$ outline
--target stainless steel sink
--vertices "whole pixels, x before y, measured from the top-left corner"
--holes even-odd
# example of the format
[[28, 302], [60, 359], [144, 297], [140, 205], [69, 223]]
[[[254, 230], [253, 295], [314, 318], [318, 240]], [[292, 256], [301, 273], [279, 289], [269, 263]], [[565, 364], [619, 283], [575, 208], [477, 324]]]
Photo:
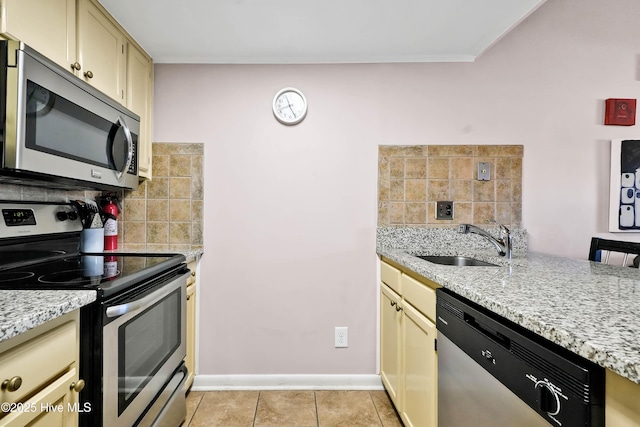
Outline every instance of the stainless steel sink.
[[479, 260], [474, 258], [462, 256], [417, 256], [417, 257], [432, 263], [444, 265], [461, 266], [498, 266], [495, 264]]

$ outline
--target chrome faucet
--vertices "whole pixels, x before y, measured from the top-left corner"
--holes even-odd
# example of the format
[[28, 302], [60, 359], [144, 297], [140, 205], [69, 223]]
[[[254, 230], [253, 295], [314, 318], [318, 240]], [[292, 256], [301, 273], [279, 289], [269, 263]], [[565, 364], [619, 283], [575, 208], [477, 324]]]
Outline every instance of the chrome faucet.
[[507, 256], [510, 262], [512, 258], [512, 249], [513, 239], [509, 229], [505, 226], [494, 220], [488, 220], [488, 222], [492, 222], [498, 225], [500, 230], [500, 238], [498, 239], [494, 237], [488, 232], [480, 228], [470, 224], [463, 224], [459, 225], [458, 231], [463, 234], [473, 233], [482, 236], [491, 242], [496, 248], [500, 256]]

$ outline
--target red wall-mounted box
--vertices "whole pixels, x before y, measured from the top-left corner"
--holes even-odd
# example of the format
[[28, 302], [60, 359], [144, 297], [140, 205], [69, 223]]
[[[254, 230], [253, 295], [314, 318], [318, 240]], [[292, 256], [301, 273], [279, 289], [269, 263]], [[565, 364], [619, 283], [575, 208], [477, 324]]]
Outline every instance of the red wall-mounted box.
[[611, 98], [605, 100], [605, 116], [604, 125], [610, 125], [631, 126], [635, 125], [636, 105], [636, 99], [621, 99]]

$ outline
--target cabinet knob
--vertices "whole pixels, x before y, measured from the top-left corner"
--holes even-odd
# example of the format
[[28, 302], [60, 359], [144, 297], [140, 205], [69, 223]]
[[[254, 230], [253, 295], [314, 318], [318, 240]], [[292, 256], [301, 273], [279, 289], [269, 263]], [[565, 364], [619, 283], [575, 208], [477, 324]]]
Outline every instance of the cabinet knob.
[[191, 295], [188, 295], [186, 298], [187, 301], [189, 301], [191, 297]]
[[80, 71], [79, 70], [81, 69], [81, 65], [77, 62], [75, 62], [71, 64], [71, 69], [76, 70]]
[[79, 392], [83, 390], [85, 386], [85, 381], [81, 379], [80, 379], [76, 382], [71, 383], [70, 388], [76, 392]]
[[404, 309], [398, 305], [396, 305], [396, 311], [398, 312]]
[[390, 301], [390, 305], [393, 306], [397, 305], [396, 304], [396, 301]]
[[196, 273], [195, 271], [192, 271], [191, 274], [192, 277], [195, 277]]
[[92, 71], [88, 70], [89, 71], [84, 72], [84, 75], [85, 77], [90, 79], [93, 78], [93, 74]]
[[22, 378], [19, 376], [15, 376], [11, 378], [3, 381], [1, 386], [2, 390], [7, 390], [8, 392], [12, 392], [16, 391], [21, 387], [22, 383]]

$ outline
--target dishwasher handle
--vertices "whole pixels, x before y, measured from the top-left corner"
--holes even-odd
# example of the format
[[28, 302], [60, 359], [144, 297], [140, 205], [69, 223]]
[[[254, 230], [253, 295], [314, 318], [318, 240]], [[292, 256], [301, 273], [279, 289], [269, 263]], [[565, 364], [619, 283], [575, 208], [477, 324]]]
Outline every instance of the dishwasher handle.
[[475, 317], [465, 312], [464, 315], [464, 319], [465, 323], [485, 336], [490, 339], [494, 341], [506, 349], [510, 349], [511, 344], [511, 340], [507, 337], [485, 324], [478, 321]]

